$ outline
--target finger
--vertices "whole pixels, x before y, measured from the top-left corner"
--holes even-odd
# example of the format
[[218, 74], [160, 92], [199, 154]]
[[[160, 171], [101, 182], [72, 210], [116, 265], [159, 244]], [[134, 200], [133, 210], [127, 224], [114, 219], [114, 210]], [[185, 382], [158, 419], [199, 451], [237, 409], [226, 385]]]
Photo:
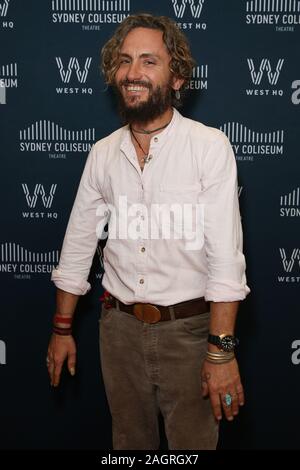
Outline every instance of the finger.
[[238, 395], [235, 391], [230, 392], [230, 393], [232, 397], [232, 406], [231, 404], [232, 412], [233, 416], [234, 416], [238, 415], [239, 411], [239, 406]]
[[52, 376], [52, 385], [55, 387], [57, 387], [59, 384], [62, 368], [62, 363], [56, 363], [54, 366], [54, 368]]
[[219, 422], [222, 418], [222, 409], [219, 394], [217, 393], [210, 392], [210, 399], [213, 412], [214, 416]]
[[203, 398], [207, 397], [209, 393], [209, 391], [207, 383], [202, 381], [201, 385], [202, 395]]
[[49, 377], [50, 379], [50, 384], [52, 387], [53, 383], [53, 375], [54, 367], [54, 363], [51, 359], [50, 362], [47, 364]]
[[231, 421], [235, 418], [233, 417], [232, 402], [233, 400], [232, 396], [233, 394], [229, 392], [224, 392], [220, 394], [221, 398], [222, 405], [225, 416], [227, 420]]
[[68, 369], [69, 371], [72, 376], [75, 375], [76, 356], [76, 354], [75, 353], [71, 353], [68, 357]]
[[243, 388], [241, 384], [240, 385], [236, 387], [236, 394], [237, 392], [239, 406], [243, 406], [245, 402], [245, 398]]

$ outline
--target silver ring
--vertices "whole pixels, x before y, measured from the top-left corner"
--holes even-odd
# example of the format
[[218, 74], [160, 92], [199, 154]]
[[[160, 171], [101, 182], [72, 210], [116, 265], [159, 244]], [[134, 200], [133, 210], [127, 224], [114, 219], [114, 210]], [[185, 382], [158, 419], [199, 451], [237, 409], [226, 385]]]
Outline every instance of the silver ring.
[[226, 393], [228, 394], [225, 394], [224, 398], [224, 402], [227, 407], [231, 406], [232, 402], [232, 397], [230, 393]]
[[48, 365], [50, 364], [50, 360], [48, 356], [46, 359], [47, 366]]

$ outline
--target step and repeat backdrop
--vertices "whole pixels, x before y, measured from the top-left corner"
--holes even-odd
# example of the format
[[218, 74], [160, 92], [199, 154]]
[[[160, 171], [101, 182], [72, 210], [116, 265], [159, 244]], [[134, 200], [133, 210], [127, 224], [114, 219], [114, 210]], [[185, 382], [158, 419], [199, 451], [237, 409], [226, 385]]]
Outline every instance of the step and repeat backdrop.
[[103, 245], [98, 246], [90, 276], [92, 291], [80, 300], [76, 315], [75, 330], [78, 352], [77, 374], [72, 378], [64, 371], [61, 387], [54, 391], [49, 385], [45, 360], [55, 302], [55, 287], [50, 281], [51, 270], [58, 262], [64, 233], [79, 181], [88, 153], [93, 143], [121, 126], [113, 94], [106, 86], [100, 71], [100, 50], [121, 21], [129, 14], [144, 11], [171, 17], [188, 36], [196, 63], [189, 86], [190, 92], [181, 114], [222, 130], [229, 137], [235, 152], [239, 175], [239, 191], [248, 279], [252, 292], [240, 307], [237, 330], [240, 341], [238, 356], [247, 399], [240, 416], [232, 423], [222, 423], [219, 447], [232, 449], [299, 448], [300, 394], [300, 156], [299, 144], [300, 80], [300, 0], [294, 0], [31, 0], [0, 0], [0, 96], [1, 208], [0, 265], [1, 299], [0, 334], [0, 449], [111, 449], [111, 422], [101, 376], [98, 345], [98, 323], [100, 308]]

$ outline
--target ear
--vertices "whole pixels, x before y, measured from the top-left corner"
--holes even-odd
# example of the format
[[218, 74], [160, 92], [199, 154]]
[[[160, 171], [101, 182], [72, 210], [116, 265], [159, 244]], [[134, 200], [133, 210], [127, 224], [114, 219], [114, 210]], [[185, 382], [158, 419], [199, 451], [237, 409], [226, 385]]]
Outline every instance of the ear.
[[174, 76], [172, 80], [172, 88], [175, 90], [179, 90], [183, 84], [184, 83], [184, 79], [179, 78], [175, 76]]

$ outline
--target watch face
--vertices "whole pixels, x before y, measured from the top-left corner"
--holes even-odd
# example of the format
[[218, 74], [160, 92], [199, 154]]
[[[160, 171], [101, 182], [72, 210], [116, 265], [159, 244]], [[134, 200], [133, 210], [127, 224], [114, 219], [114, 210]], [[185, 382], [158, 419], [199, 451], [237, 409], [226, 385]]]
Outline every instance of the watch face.
[[237, 343], [237, 342], [234, 336], [228, 335], [226, 336], [224, 336], [220, 341], [222, 349], [227, 352], [232, 351], [233, 351]]

